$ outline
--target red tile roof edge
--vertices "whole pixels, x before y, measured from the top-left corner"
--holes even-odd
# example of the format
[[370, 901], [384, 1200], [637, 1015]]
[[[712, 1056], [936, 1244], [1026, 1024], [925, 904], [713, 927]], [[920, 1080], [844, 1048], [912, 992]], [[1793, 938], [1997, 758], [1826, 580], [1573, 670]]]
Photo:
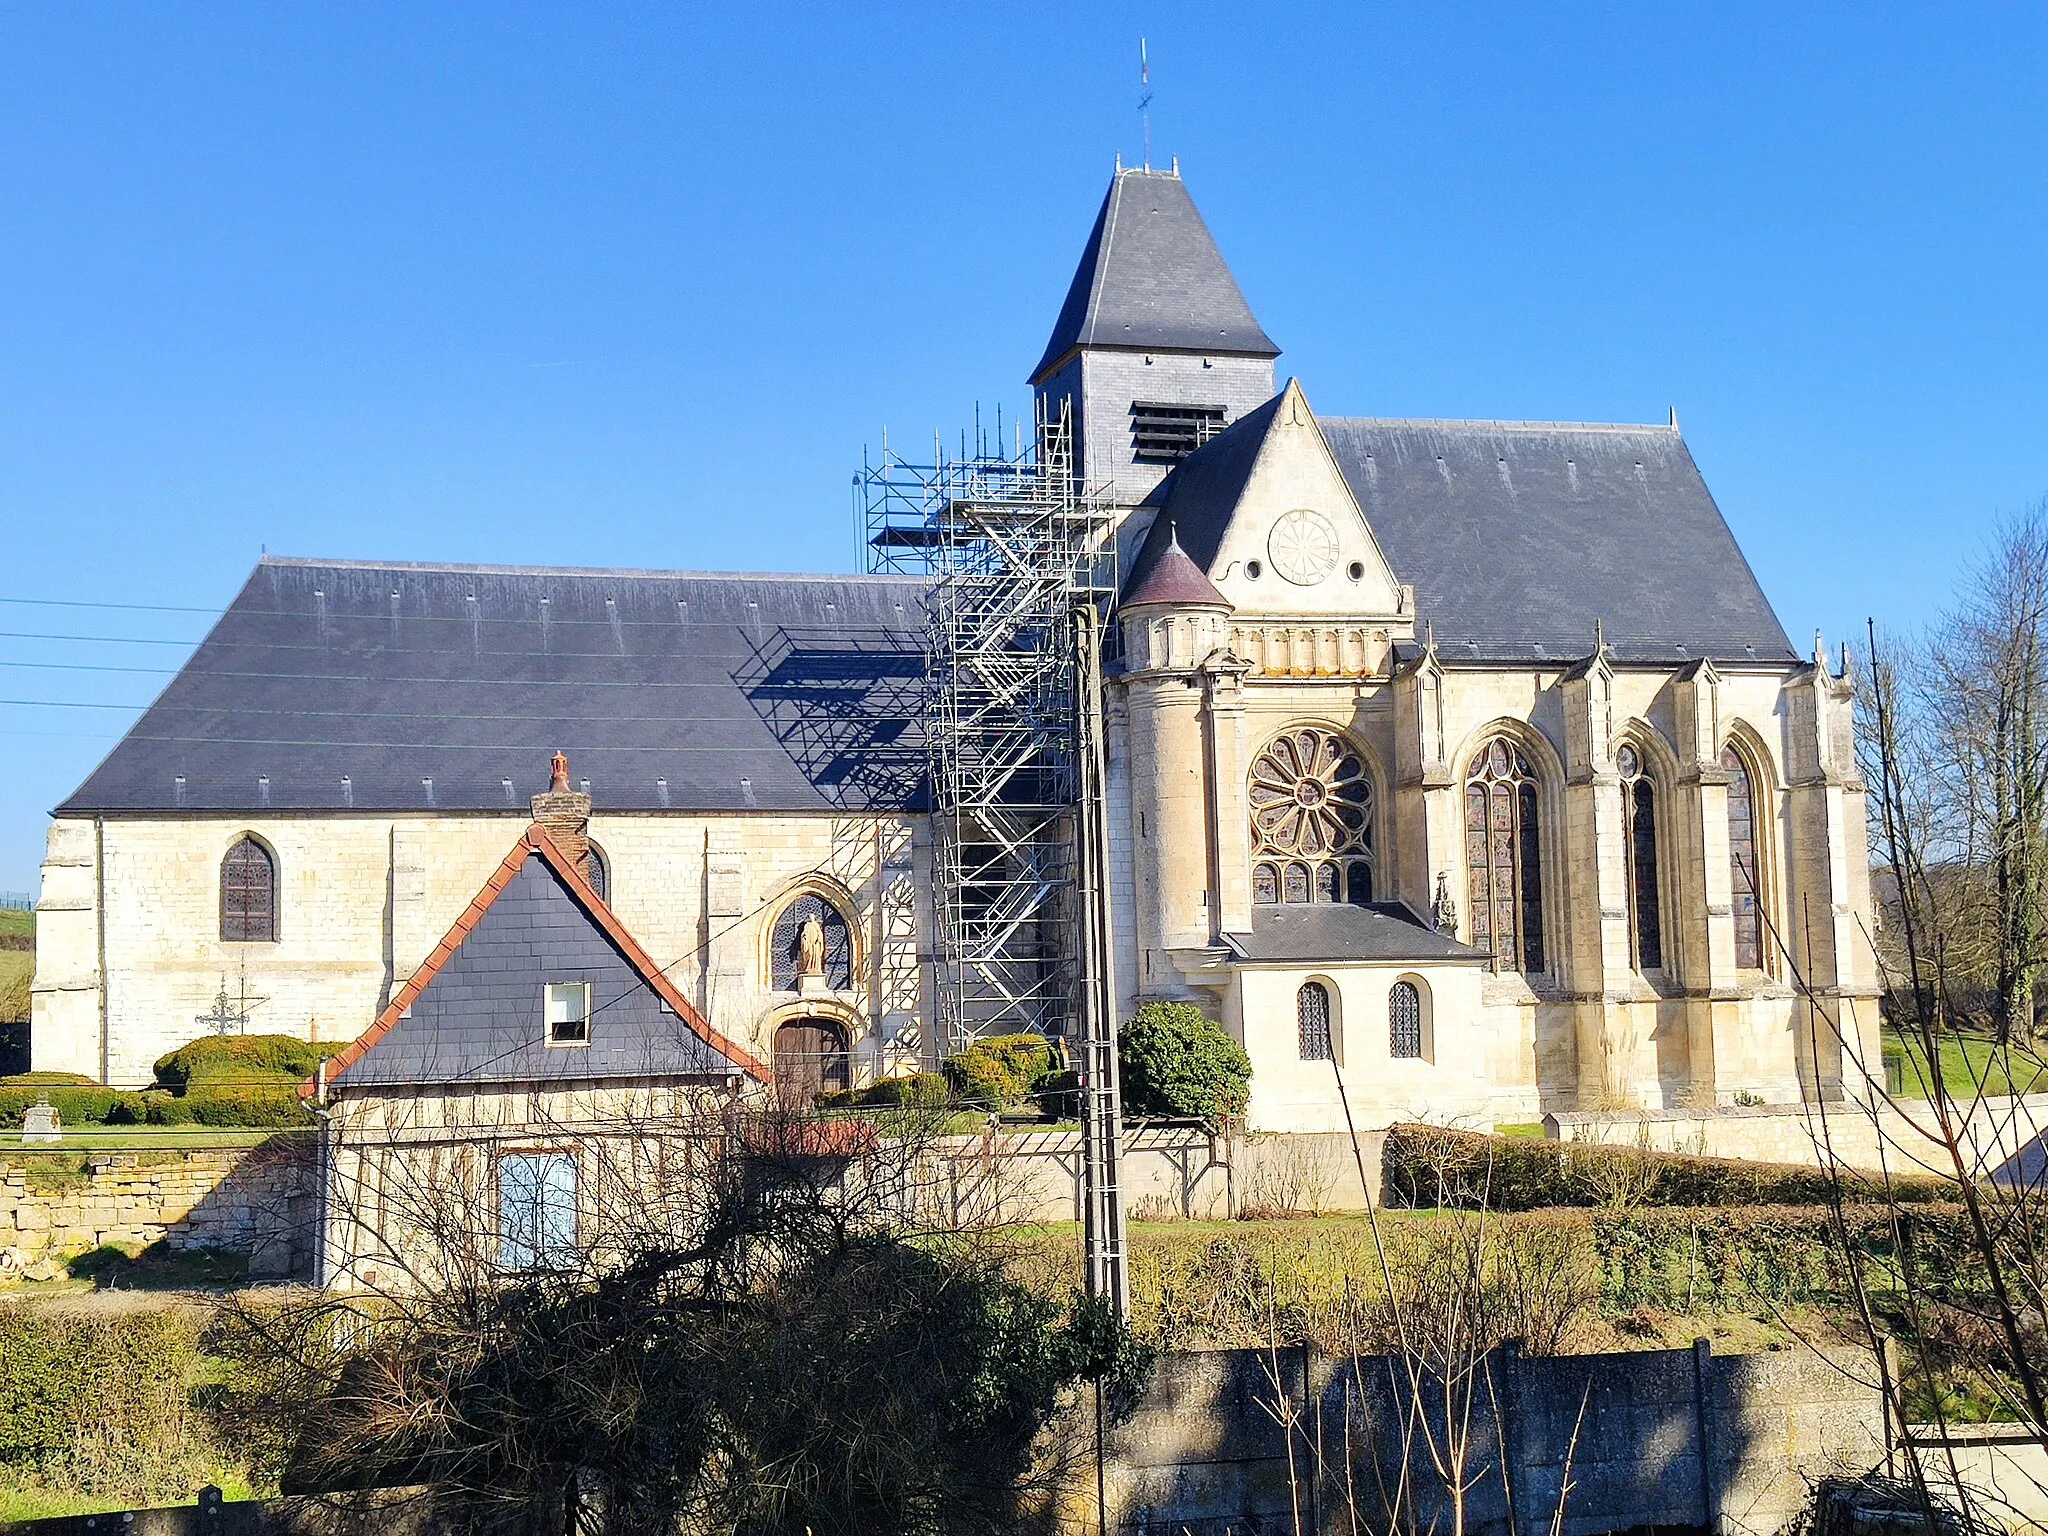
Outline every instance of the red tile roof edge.
[[[394, 996], [370, 1028], [322, 1065], [327, 1079], [355, 1064], [384, 1038], [437, 975], [532, 855], [538, 854], [562, 880], [573, 898], [605, 932], [638, 974], [696, 1035], [747, 1073], [764, 1083], [771, 1078], [767, 1065], [713, 1028], [658, 966], [539, 823], [529, 824], [474, 900]], [[323, 1073], [318, 1070], [296, 1090], [302, 1101], [318, 1094]]]

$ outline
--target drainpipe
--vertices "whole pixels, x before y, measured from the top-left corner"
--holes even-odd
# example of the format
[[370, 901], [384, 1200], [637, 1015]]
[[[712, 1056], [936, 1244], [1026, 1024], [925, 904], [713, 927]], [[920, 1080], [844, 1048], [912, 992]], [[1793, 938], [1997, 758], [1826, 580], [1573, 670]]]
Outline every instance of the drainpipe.
[[104, 818], [94, 816], [95, 871], [96, 962], [98, 973], [98, 1005], [100, 1034], [100, 1082], [106, 1085], [110, 1076], [109, 1003], [109, 980], [107, 966], [107, 936], [106, 885], [104, 873]]

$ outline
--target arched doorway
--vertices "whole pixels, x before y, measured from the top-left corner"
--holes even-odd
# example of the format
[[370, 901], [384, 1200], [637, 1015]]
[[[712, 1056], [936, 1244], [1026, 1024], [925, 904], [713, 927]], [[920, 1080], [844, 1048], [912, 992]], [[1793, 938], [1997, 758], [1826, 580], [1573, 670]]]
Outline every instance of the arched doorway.
[[772, 1060], [778, 1097], [791, 1105], [808, 1105], [818, 1093], [845, 1090], [852, 1086], [846, 1034], [840, 1024], [824, 1018], [804, 1017], [777, 1026], [773, 1039]]

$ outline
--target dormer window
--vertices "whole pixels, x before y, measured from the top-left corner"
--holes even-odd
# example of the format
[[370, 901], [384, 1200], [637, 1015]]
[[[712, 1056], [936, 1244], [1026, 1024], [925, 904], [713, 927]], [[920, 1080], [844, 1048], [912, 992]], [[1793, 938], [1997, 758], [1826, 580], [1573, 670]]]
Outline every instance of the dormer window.
[[1173, 463], [1185, 458], [1224, 429], [1226, 423], [1224, 406], [1134, 402], [1131, 407], [1133, 448], [1136, 458], [1142, 462]]
[[551, 1047], [587, 1046], [590, 1039], [591, 987], [588, 982], [553, 982], [545, 985], [543, 1000], [546, 1044]]

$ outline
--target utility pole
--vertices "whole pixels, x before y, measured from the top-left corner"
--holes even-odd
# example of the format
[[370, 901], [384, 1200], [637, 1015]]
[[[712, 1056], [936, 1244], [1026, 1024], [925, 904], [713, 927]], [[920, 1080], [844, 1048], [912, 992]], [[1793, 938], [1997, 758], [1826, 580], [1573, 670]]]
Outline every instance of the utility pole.
[[1075, 829], [1078, 857], [1081, 945], [1079, 1025], [1082, 1044], [1081, 1095], [1083, 1101], [1084, 1233], [1088, 1295], [1107, 1300], [1122, 1319], [1129, 1316], [1128, 1263], [1119, 1175], [1121, 1129], [1108, 873], [1100, 616], [1093, 602], [1083, 600], [1073, 608], [1078, 786]]

